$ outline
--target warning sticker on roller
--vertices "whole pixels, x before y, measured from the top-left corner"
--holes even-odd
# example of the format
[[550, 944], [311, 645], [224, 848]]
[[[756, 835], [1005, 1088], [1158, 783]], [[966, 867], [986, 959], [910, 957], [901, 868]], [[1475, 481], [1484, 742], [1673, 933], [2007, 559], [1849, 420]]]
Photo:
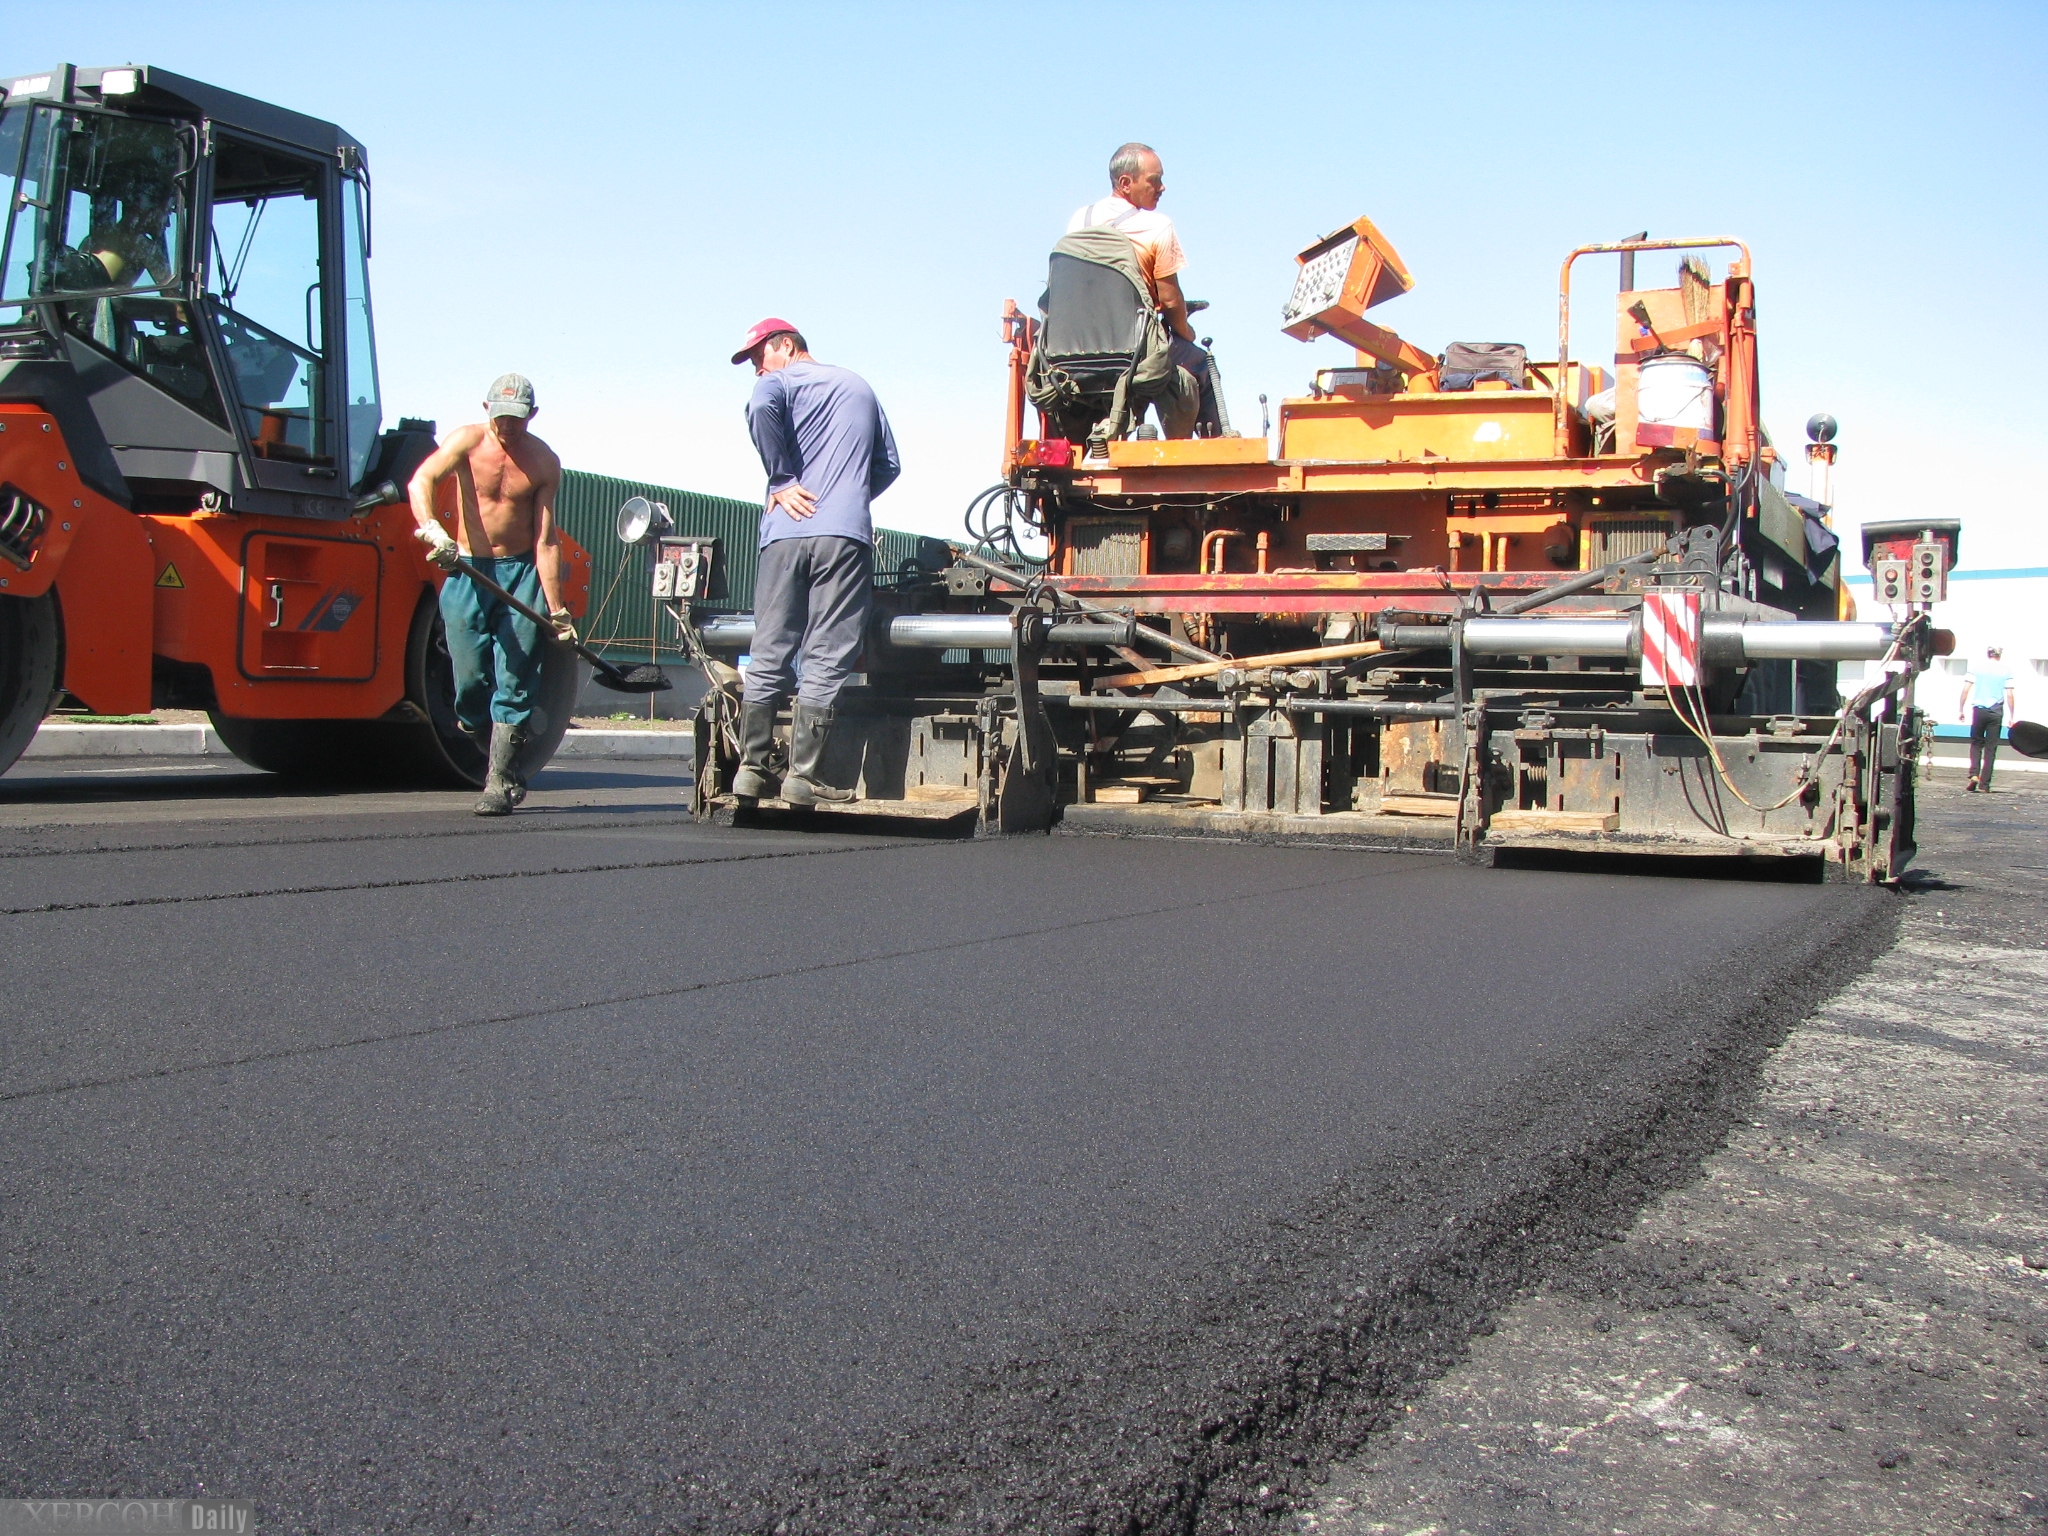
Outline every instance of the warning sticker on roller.
[[174, 563], [168, 563], [154, 584], [159, 588], [183, 589], [186, 585], [177, 571]]
[[1697, 686], [1699, 679], [1700, 619], [1700, 594], [1696, 591], [1644, 593], [1642, 612], [1642, 680], [1645, 687]]

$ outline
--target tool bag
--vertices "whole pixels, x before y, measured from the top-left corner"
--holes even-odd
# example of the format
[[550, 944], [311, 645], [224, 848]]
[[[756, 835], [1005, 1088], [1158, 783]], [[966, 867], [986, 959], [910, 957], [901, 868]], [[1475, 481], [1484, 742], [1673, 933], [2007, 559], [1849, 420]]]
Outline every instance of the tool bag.
[[1084, 434], [1092, 447], [1124, 434], [1141, 416], [1147, 404], [1157, 402], [1169, 436], [1187, 436], [1200, 397], [1197, 382], [1170, 357], [1170, 337], [1162, 316], [1151, 303], [1132, 241], [1111, 225], [1064, 234], [1049, 257], [1047, 290], [1040, 300], [1041, 324], [1027, 369], [1026, 392], [1034, 405], [1063, 426], [1094, 418]]
[[1528, 388], [1526, 350], [1522, 345], [1503, 343], [1452, 343], [1446, 349], [1441, 360], [1438, 389], [1447, 392], [1470, 390], [1477, 381], [1502, 381], [1514, 389]]

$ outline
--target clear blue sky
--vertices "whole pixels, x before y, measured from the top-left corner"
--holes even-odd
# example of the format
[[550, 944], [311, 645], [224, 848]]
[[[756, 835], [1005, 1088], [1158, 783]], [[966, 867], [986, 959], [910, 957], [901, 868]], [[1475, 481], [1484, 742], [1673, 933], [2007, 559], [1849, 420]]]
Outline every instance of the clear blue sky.
[[644, 5], [147, 5], [10, 7], [0, 70], [146, 61], [338, 121], [368, 145], [377, 188], [376, 299], [387, 412], [470, 420], [488, 380], [507, 368], [531, 374], [544, 407], [536, 425], [572, 466], [754, 497], [761, 483], [740, 419], [750, 379], [725, 361], [747, 324], [771, 311], [800, 323], [820, 356], [866, 373], [892, 415], [907, 469], [877, 513], [891, 525], [955, 533], [961, 506], [996, 475], [1002, 403], [1001, 301], [1036, 298], [1046, 250], [1072, 208], [1101, 193], [1112, 147], [1138, 137], [1163, 153], [1168, 193], [1240, 424], [1348, 353], [1332, 341], [1304, 347], [1276, 328], [1297, 249], [1363, 213], [1389, 235], [1418, 283], [1375, 315], [1431, 351], [1453, 340], [1521, 340], [1538, 356], [1554, 350], [1557, 264], [1572, 245], [1629, 234], [1736, 233], [1754, 247], [1766, 419], [1804, 487], [1803, 421], [1820, 409], [1842, 420], [1838, 522], [1960, 512], [1966, 565], [2048, 565], [2048, 330], [2042, 294], [2048, 6], [1437, 4], [1100, 6]]

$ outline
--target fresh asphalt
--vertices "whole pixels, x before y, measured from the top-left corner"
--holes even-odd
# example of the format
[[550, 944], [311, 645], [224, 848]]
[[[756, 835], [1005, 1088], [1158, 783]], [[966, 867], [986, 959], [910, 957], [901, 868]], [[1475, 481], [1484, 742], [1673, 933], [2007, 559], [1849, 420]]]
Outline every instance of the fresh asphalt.
[[1322, 1473], [1517, 1287], [1616, 1229], [1710, 1145], [1762, 1048], [1885, 942], [1892, 901], [1848, 887], [1463, 867], [1435, 856], [1060, 836], [977, 842], [870, 833], [722, 830], [691, 825], [667, 764], [588, 763], [544, 774], [522, 815], [479, 823], [460, 794], [305, 794], [235, 767], [37, 761], [0, 778], [0, 927], [8, 978], [0, 1057], [0, 1494], [252, 1497], [262, 1530], [1148, 1531], [1276, 1528]]

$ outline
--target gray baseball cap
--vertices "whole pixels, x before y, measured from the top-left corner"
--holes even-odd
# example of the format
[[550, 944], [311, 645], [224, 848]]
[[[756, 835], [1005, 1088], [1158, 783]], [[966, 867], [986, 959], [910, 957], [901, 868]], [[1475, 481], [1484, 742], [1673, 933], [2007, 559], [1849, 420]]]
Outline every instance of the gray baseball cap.
[[488, 391], [484, 402], [491, 417], [510, 416], [524, 419], [535, 409], [535, 391], [530, 380], [518, 373], [506, 373], [495, 380]]

